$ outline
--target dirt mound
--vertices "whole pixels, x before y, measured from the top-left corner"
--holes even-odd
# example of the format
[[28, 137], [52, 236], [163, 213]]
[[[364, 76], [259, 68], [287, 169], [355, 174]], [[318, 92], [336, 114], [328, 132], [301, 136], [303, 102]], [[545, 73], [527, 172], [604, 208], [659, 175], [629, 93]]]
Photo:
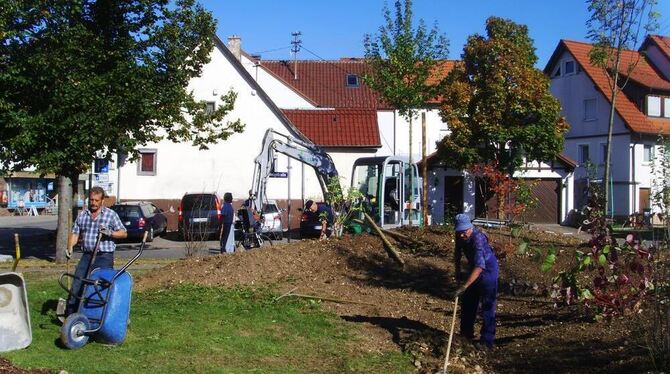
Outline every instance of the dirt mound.
[[418, 230], [413, 237], [424, 240], [426, 245], [403, 249], [404, 269], [388, 257], [379, 238], [371, 235], [346, 236], [326, 241], [300, 241], [285, 245], [269, 247], [227, 255], [187, 259], [141, 277], [137, 281], [137, 288], [169, 287], [181, 283], [193, 283], [211, 286], [277, 287], [278, 294], [292, 290], [296, 293], [346, 301], [342, 303], [325, 303], [326, 306], [346, 320], [364, 323], [370, 330], [369, 336], [371, 349], [384, 350], [398, 348], [415, 353], [416, 365], [436, 367], [446, 345], [448, 322], [445, 317], [454, 305], [447, 301], [449, 293], [456, 287], [450, 279], [452, 236], [440, 231], [420, 234]]
[[[169, 287], [183, 282], [214, 286], [272, 287], [279, 294], [291, 292], [347, 302], [324, 302], [324, 306], [348, 321], [360, 323], [366, 330], [364, 346], [371, 350], [399, 349], [410, 353], [419, 372], [433, 372], [442, 367], [453, 305], [450, 293], [457, 287], [453, 275], [453, 234], [445, 230], [408, 228], [399, 231], [413, 240], [399, 245], [405, 265], [401, 267], [386, 255], [380, 238], [366, 234], [320, 241], [302, 241], [227, 255], [186, 259], [139, 278], [137, 288]], [[541, 254], [531, 249], [528, 256], [516, 256], [514, 252], [520, 242], [508, 232], [493, 230], [488, 235], [501, 252], [499, 260], [501, 270], [499, 291], [497, 347], [493, 352], [480, 353], [468, 342], [456, 338], [451, 354], [457, 361], [449, 372], [509, 372], [545, 370], [548, 356], [556, 368], [567, 361], [569, 371], [616, 371], [638, 365], [645, 352], [636, 352], [631, 357], [627, 336], [630, 332], [625, 326], [594, 324], [577, 309], [554, 309], [553, 304], [544, 294], [555, 274], [540, 272]], [[559, 252], [558, 262], [567, 263], [574, 257], [571, 252], [581, 243], [576, 239], [554, 234], [530, 232], [523, 236], [530, 241], [529, 247], [546, 248], [552, 246]], [[583, 358], [587, 352], [591, 361]], [[608, 366], [603, 361], [616, 363]]]

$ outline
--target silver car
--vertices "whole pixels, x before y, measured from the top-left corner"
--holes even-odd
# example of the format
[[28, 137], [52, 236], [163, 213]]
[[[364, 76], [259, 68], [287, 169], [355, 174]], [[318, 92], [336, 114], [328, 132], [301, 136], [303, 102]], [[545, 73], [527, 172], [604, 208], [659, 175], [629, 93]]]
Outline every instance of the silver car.
[[278, 240], [281, 240], [283, 237], [283, 231], [282, 216], [283, 210], [279, 208], [275, 200], [268, 200], [263, 206], [262, 212], [263, 216], [262, 231], [273, 237]]

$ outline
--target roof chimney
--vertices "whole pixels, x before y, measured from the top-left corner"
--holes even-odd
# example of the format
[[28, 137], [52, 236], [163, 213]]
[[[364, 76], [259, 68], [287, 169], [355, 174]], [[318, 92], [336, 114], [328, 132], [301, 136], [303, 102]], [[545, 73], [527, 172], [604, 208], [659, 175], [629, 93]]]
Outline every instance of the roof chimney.
[[232, 53], [238, 60], [241, 60], [241, 39], [238, 35], [233, 35], [228, 38], [228, 48]]

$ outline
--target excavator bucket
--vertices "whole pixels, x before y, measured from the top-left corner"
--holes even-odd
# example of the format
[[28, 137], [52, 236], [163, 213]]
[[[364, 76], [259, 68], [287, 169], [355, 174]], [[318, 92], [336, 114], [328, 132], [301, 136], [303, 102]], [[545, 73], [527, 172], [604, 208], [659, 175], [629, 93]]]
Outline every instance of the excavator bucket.
[[23, 277], [19, 273], [11, 272], [0, 274], [0, 352], [5, 352], [24, 348], [30, 345], [32, 341], [32, 336], [27, 293]]

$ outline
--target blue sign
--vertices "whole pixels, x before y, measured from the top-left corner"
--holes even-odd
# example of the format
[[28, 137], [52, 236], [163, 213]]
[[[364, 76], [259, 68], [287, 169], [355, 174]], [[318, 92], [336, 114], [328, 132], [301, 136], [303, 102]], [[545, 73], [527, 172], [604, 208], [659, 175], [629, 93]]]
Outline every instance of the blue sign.
[[287, 178], [288, 176], [288, 172], [271, 172], [269, 175], [269, 177], [274, 178]]

